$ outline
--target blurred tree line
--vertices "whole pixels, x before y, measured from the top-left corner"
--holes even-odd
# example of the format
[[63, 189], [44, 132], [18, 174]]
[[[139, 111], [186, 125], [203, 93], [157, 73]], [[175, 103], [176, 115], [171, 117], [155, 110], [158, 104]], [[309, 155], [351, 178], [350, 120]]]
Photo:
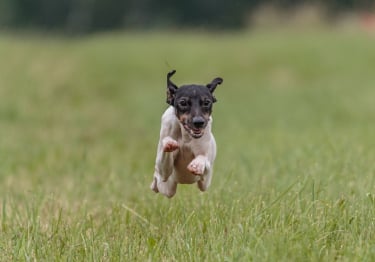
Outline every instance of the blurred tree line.
[[172, 0], [0, 0], [0, 27], [10, 29], [36, 28], [46, 30], [60, 30], [70, 32], [82, 33], [120, 28], [139, 29], [155, 28], [159, 27], [163, 28], [198, 27], [226, 29], [227, 28], [237, 28], [245, 26], [251, 13], [261, 5], [266, 3], [274, 5], [281, 9], [288, 8], [304, 3], [317, 4], [334, 13], [344, 10], [356, 10], [373, 7], [373, 0], [312, 0], [308, 1], [284, 0], [263, 1], [257, 0], [189, 0], [182, 1]]

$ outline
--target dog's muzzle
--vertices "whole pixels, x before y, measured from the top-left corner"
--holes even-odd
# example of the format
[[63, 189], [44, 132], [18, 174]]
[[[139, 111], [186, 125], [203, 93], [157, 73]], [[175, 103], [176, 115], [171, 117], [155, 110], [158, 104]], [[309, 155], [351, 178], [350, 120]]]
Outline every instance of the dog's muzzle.
[[189, 125], [189, 123], [181, 123], [186, 131], [188, 132], [190, 136], [197, 139], [203, 136], [205, 127], [206, 127], [207, 122], [206, 121], [203, 117], [199, 116], [195, 117], [193, 117], [192, 121]]

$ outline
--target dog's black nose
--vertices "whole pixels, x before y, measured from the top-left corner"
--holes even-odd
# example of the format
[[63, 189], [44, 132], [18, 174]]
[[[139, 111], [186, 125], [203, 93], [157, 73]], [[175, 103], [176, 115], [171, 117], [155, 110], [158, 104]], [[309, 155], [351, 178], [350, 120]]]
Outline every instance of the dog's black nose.
[[204, 126], [205, 122], [204, 118], [199, 116], [198, 117], [194, 117], [192, 121], [195, 128], [202, 128]]

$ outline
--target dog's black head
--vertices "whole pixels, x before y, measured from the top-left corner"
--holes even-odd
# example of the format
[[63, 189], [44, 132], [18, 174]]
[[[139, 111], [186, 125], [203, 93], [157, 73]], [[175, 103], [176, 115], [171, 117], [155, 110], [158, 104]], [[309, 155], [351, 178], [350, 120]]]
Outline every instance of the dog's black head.
[[176, 114], [180, 122], [188, 133], [194, 138], [199, 138], [203, 135], [211, 114], [212, 112], [212, 106], [216, 99], [213, 95], [213, 93], [217, 86], [223, 82], [222, 78], [216, 78], [210, 83], [206, 85], [184, 85], [178, 88], [169, 78], [177, 71], [173, 70], [167, 74], [167, 103], [174, 106]]

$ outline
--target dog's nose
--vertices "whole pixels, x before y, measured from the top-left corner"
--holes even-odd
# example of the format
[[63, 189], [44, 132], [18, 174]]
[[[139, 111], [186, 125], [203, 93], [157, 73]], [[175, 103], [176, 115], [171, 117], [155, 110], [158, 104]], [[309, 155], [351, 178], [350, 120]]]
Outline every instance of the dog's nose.
[[198, 117], [194, 117], [192, 121], [195, 128], [202, 128], [204, 126], [205, 122], [204, 118], [199, 116]]

